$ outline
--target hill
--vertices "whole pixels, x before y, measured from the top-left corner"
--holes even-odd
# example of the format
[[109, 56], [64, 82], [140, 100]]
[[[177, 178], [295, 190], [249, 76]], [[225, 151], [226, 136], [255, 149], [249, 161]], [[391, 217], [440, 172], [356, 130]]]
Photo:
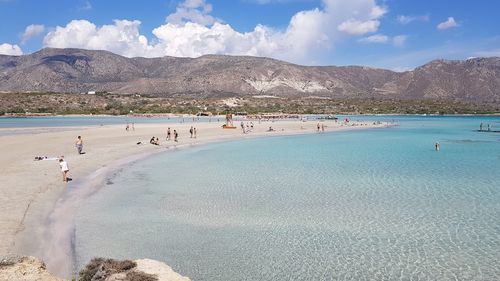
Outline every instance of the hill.
[[46, 48], [32, 54], [20, 56], [10, 56], [0, 55], [0, 92], [53, 92], [76, 93], [91, 91], [169, 95], [189, 94], [196, 96], [238, 96], [271, 95], [286, 97], [320, 96], [345, 98], [384, 97], [400, 99], [443, 99], [468, 102], [481, 102], [500, 104], [500, 58], [476, 58], [463, 61], [436, 60], [410, 71], [401, 72], [358, 66], [301, 66], [269, 58], [211, 55], [194, 58], [163, 57], [159, 58], [128, 58], [105, 51], [74, 49], [60, 49]]

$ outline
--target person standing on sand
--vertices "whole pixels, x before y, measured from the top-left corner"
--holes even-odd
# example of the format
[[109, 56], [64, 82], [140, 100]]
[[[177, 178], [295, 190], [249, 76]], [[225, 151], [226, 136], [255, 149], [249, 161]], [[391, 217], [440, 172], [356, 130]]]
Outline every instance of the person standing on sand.
[[324, 128], [325, 128], [324, 124], [321, 124], [321, 128], [322, 132], [324, 132]]
[[126, 126], [126, 130], [128, 133], [129, 129], [129, 123], [127, 123]]
[[177, 142], [178, 142], [178, 134], [176, 130], [173, 131], [174, 137], [174, 141]]
[[193, 128], [194, 136], [194, 138], [197, 138], [197, 132], [196, 128]]
[[321, 131], [320, 130], [320, 125], [321, 124], [317, 123], [317, 132]]
[[79, 155], [83, 154], [82, 150], [83, 148], [83, 141], [80, 135], [79, 137], [78, 135], [75, 145], [77, 149]]
[[63, 177], [63, 182], [68, 182], [68, 176], [69, 168], [67, 162], [62, 158], [60, 158], [59, 161], [59, 163]]
[[166, 139], [168, 142], [171, 138], [171, 130], [169, 127], [167, 130], [167, 135]]
[[190, 138], [193, 138], [193, 128], [192, 125], [189, 131], [190, 133]]

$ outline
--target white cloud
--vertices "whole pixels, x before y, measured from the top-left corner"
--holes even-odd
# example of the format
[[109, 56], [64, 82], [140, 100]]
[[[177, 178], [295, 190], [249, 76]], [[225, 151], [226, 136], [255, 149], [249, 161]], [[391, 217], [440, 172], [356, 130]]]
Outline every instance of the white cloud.
[[361, 38], [357, 41], [363, 43], [372, 43], [385, 44], [391, 42], [396, 47], [401, 47], [405, 44], [408, 37], [407, 35], [400, 35], [392, 37], [392, 38], [386, 35], [380, 34], [375, 34], [370, 36]]
[[21, 49], [18, 45], [13, 45], [6, 43], [2, 43], [4, 44], [0, 44], [0, 55], [12, 55], [16, 56], [24, 54], [23, 53]]
[[437, 29], [442, 30], [448, 29], [451, 28], [460, 26], [458, 24], [453, 17], [448, 17], [448, 19], [444, 22], [442, 22], [437, 25]]
[[362, 35], [368, 33], [376, 32], [380, 24], [379, 18], [381, 18], [387, 12], [386, 8], [377, 5], [374, 0], [369, 1], [367, 0], [354, 0], [350, 1], [334, 0], [324, 0], [328, 11], [340, 19], [343, 18], [337, 26], [338, 30], [351, 35]]
[[376, 19], [380, 18], [381, 17], [385, 14], [387, 13], [387, 9], [380, 6], [378, 6], [374, 5], [370, 13], [371, 18]]
[[272, 32], [264, 26], [259, 25], [253, 31], [246, 33], [239, 33], [226, 24], [216, 23], [212, 27], [208, 27], [198, 24], [189, 22], [180, 28], [176, 25], [168, 23], [153, 30], [153, 34], [158, 38], [159, 43], [153, 46], [153, 53], [160, 55], [164, 55], [184, 57], [196, 57], [205, 54], [234, 54], [239, 55], [270, 56], [278, 47], [272, 38]]
[[393, 45], [397, 47], [401, 47], [404, 46], [407, 40], [408, 36], [406, 35], [397, 35], [399, 36], [394, 36], [392, 39]]
[[364, 43], [386, 43], [389, 41], [389, 37], [385, 35], [380, 34], [377, 34], [373, 35], [359, 39], [358, 41]]
[[115, 20], [113, 25], [105, 25], [98, 27], [86, 20], [73, 20], [64, 27], [58, 27], [46, 35], [44, 39], [44, 45], [49, 47], [66, 48], [72, 47], [89, 49], [106, 50], [129, 57], [136, 56], [143, 56], [147, 54], [151, 48], [148, 44], [148, 39], [144, 36], [139, 34], [140, 21]]
[[349, 34], [356, 35], [360, 35], [377, 31], [380, 23], [378, 20], [374, 20], [362, 21], [350, 19], [338, 25], [338, 30]]
[[322, 0], [322, 7], [298, 12], [291, 19], [286, 29], [280, 31], [264, 25], [258, 25], [250, 32], [239, 32], [229, 25], [211, 16], [212, 6], [204, 0], [186, 0], [178, 5], [175, 13], [167, 16], [166, 23], [155, 28], [152, 32], [154, 36], [150, 41], [139, 32], [140, 21], [116, 20], [110, 25], [97, 26], [87, 20], [74, 20], [62, 27], [58, 26], [44, 37], [44, 46], [61, 48], [70, 47], [107, 50], [126, 56], [138, 56], [153, 57], [169, 55], [174, 56], [195, 57], [207, 54], [222, 54], [264, 56], [287, 60], [298, 63], [309, 63], [328, 53], [336, 44], [347, 36], [358, 35], [377, 31], [380, 24], [379, 20], [386, 12], [386, 8], [377, 5], [375, 0]]
[[426, 22], [429, 21], [429, 15], [415, 16], [408, 15], [410, 16], [402, 15], [398, 15], [397, 17], [397, 21], [403, 25], [408, 24], [415, 21], [422, 21]]
[[398, 22], [402, 24], [407, 24], [412, 22], [416, 20], [416, 17], [412, 16], [398, 15], [397, 18]]
[[180, 3], [177, 7], [175, 13], [171, 14], [166, 18], [167, 22], [174, 24], [183, 24], [187, 22], [192, 22], [197, 23], [203, 25], [211, 25], [218, 21], [213, 17], [210, 14], [212, 10], [212, 6], [203, 0], [185, 0], [185, 2]]
[[25, 30], [21, 36], [21, 43], [23, 44], [30, 40], [30, 39], [35, 37], [41, 34], [45, 31], [45, 26], [43, 25], [39, 25], [33, 24], [26, 27]]

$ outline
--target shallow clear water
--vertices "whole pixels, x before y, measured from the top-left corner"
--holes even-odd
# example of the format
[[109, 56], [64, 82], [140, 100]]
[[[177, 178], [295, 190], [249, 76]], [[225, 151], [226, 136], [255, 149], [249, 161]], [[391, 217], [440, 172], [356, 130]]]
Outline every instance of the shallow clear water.
[[[48, 117], [28, 117], [24, 118], [14, 117], [0, 117], [0, 136], [30, 134], [34, 134], [72, 130], [80, 130], [82, 126], [90, 126], [123, 125], [124, 130], [127, 123], [134, 123], [137, 129], [141, 124], [160, 123], [185, 123], [194, 122], [198, 123], [215, 122], [219, 122], [224, 119], [220, 116], [204, 117], [161, 117], [139, 117], [117, 116], [50, 116]], [[239, 120], [237, 117], [235, 120]]]
[[126, 123], [174, 123], [194, 121], [201, 122], [217, 121], [217, 117], [195, 117], [195, 120], [191, 117], [174, 117], [170, 118], [166, 117], [139, 117], [117, 116], [50, 116], [48, 117], [28, 117], [24, 118], [16, 117], [4, 117], [0, 118], [0, 128], [23, 128], [32, 127], [36, 128], [47, 127], [92, 126], [122, 124], [125, 126]]
[[[480, 120], [498, 125], [500, 118], [453, 117], [437, 118], [400, 118], [400, 126], [383, 129], [256, 139], [208, 145], [159, 155], [129, 165], [108, 180], [77, 212], [74, 241], [76, 264], [79, 268], [94, 256], [122, 258], [151, 258], [164, 261], [177, 271], [196, 280], [500, 280], [500, 133], [476, 133]], [[434, 151], [434, 141], [441, 142], [441, 152]]]

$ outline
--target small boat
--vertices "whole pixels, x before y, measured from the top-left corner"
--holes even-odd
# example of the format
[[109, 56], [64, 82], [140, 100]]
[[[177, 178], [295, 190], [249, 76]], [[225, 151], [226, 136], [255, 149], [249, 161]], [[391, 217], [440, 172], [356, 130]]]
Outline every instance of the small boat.
[[225, 124], [221, 126], [223, 127], [221, 128], [226, 129], [235, 129], [238, 127], [234, 126]]

